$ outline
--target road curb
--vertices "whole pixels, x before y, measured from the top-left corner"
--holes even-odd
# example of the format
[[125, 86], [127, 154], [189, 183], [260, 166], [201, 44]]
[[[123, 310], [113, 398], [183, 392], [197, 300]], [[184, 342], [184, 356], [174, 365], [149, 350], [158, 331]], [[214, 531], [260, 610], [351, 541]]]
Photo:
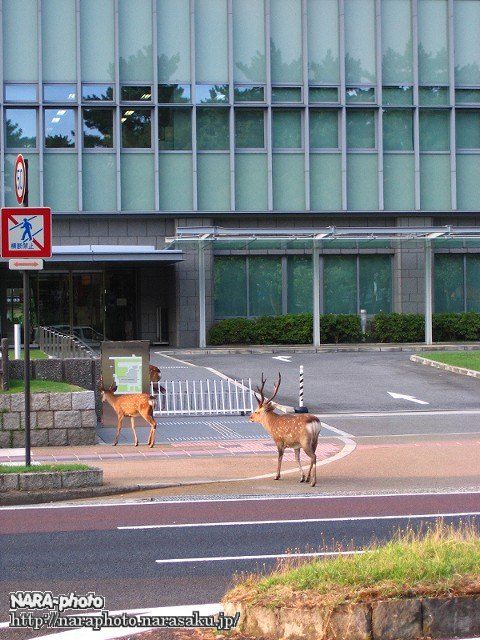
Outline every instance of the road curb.
[[162, 350], [155, 351], [158, 355], [173, 356], [200, 355], [236, 355], [282, 353], [303, 353], [358, 352], [400, 352], [423, 351], [439, 351], [462, 350], [466, 351], [475, 350], [480, 350], [480, 342], [471, 343], [445, 343], [429, 345], [422, 343], [371, 343], [349, 344], [328, 344], [317, 347], [310, 345], [254, 345], [214, 347], [201, 348]]
[[440, 362], [429, 359], [421, 356], [416, 355], [412, 355], [409, 359], [413, 362], [451, 372], [458, 374], [476, 378], [480, 378], [480, 371], [478, 371], [462, 367], [455, 366]]

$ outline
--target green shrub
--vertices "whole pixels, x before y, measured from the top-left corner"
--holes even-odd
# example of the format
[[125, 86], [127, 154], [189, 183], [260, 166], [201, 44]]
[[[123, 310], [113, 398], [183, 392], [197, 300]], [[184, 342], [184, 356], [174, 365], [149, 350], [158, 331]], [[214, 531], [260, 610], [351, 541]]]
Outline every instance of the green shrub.
[[[312, 313], [295, 315], [269, 316], [252, 319], [240, 318], [225, 319], [218, 322], [209, 330], [209, 345], [235, 344], [312, 344], [313, 326]], [[384, 343], [408, 343], [424, 341], [424, 314], [383, 313], [382, 311], [369, 321], [365, 341]], [[459, 341], [480, 341], [480, 314], [473, 312], [465, 313], [433, 313], [433, 339], [438, 342]], [[339, 343], [355, 343], [362, 342], [361, 324], [359, 316], [352, 314], [325, 314], [320, 317], [321, 342], [326, 344]]]
[[411, 314], [385, 313], [381, 312], [374, 317], [371, 327], [371, 338], [373, 342], [388, 343], [419, 342], [424, 341], [424, 316], [421, 314]]

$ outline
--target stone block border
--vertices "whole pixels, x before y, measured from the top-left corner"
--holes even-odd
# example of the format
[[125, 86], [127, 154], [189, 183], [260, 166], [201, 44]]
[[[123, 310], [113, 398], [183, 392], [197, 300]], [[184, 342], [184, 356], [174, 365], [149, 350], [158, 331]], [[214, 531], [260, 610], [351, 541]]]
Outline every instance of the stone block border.
[[[95, 407], [95, 392], [90, 390], [85, 391], [51, 392], [31, 393], [31, 444], [35, 447], [62, 446], [68, 445], [77, 446], [95, 444], [96, 437], [95, 430], [97, 422]], [[24, 392], [10, 394], [6, 393], [0, 395], [0, 448], [15, 448], [24, 446], [25, 437], [24, 424]]]
[[42, 472], [10, 473], [0, 474], [0, 492], [15, 491], [31, 491], [65, 489], [78, 488], [97, 486], [103, 485], [103, 470], [98, 468], [91, 468], [84, 470], [79, 470]]
[[458, 374], [476, 378], [480, 378], [480, 371], [470, 369], [451, 365], [432, 360], [421, 356], [415, 355], [411, 355], [410, 358], [411, 361], [424, 365], [429, 366]]
[[374, 602], [370, 604], [360, 603], [340, 605], [332, 610], [324, 608], [289, 607], [275, 608], [232, 602], [224, 602], [224, 609], [227, 616], [240, 612], [239, 630], [258, 639], [270, 640], [416, 640], [423, 637], [435, 638], [470, 638], [480, 634], [480, 594], [472, 596], [444, 598], [420, 598], [394, 599]]

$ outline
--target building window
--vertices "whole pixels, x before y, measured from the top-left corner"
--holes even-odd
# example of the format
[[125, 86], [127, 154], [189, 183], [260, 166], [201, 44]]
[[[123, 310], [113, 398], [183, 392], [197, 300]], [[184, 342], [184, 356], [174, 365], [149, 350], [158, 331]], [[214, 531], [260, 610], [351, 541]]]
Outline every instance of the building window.
[[476, 150], [480, 150], [480, 111], [476, 110], [457, 110], [456, 115], [456, 145], [457, 149], [465, 150], [467, 149]]
[[288, 256], [286, 260], [287, 264], [287, 309], [288, 313], [296, 314], [312, 312], [313, 304], [313, 281], [312, 260], [310, 256], [303, 255], [297, 256]]
[[272, 87], [272, 103], [298, 103], [302, 101], [302, 92], [300, 87]]
[[375, 103], [375, 88], [371, 87], [346, 87], [346, 103]]
[[350, 149], [375, 149], [376, 144], [375, 125], [375, 114], [374, 110], [358, 109], [349, 109], [347, 112], [347, 147]]
[[84, 148], [113, 148], [113, 109], [103, 108], [83, 108], [83, 144]]
[[75, 115], [75, 111], [72, 109], [59, 108], [61, 109], [52, 109], [46, 108], [44, 111], [44, 124], [45, 148], [71, 148], [75, 147], [76, 130]]
[[36, 102], [37, 98], [37, 86], [34, 84], [6, 84], [4, 93], [5, 97], [5, 102]]
[[[289, 256], [264, 257], [256, 256], [216, 256], [214, 262], [214, 294], [216, 318], [272, 316], [284, 313], [311, 313], [313, 304], [313, 281], [312, 260], [310, 254]], [[323, 255], [323, 313], [348, 314], [358, 314], [361, 309], [365, 309], [369, 315], [392, 311], [392, 259], [390, 255]], [[282, 282], [286, 282], [287, 286], [282, 288]]]
[[[232, 317], [247, 317], [247, 259], [243, 257], [224, 256], [215, 258], [214, 263], [214, 296], [215, 318]], [[235, 295], [231, 294], [235, 291]]]
[[235, 85], [234, 92], [234, 102], [265, 102], [264, 91], [264, 87], [256, 85]]
[[139, 108], [124, 108], [121, 115], [122, 133], [122, 148], [150, 148], [152, 144], [151, 127], [151, 110]]
[[179, 103], [191, 103], [191, 89], [190, 84], [160, 84], [158, 87], [158, 101], [160, 104]]
[[300, 110], [296, 109], [276, 109], [272, 111], [272, 136], [274, 149], [302, 149], [302, 114]]
[[309, 114], [310, 146], [311, 149], [337, 149], [339, 145], [338, 116], [338, 111], [335, 109], [311, 109]]
[[217, 84], [213, 85], [207, 84], [196, 84], [196, 94], [195, 99], [197, 104], [205, 104], [228, 103], [229, 97], [229, 88], [227, 84]]
[[227, 109], [211, 108], [203, 108], [197, 110], [196, 119], [197, 117], [197, 148], [200, 150], [229, 150], [229, 113]]
[[77, 96], [76, 85], [72, 84], [45, 84], [43, 87], [44, 102], [57, 102], [61, 103], [70, 102], [76, 102]]
[[112, 85], [106, 84], [83, 84], [82, 87], [82, 101], [113, 101], [114, 95], [114, 90]]
[[383, 113], [383, 145], [384, 151], [413, 151], [413, 118], [412, 111], [407, 109], [386, 109]]
[[358, 256], [325, 256], [323, 272], [324, 276], [323, 288], [324, 296], [324, 313], [358, 313], [361, 309], [365, 309], [369, 315], [392, 310], [392, 285], [391, 256], [386, 255]]
[[339, 103], [338, 94], [338, 88], [322, 87], [309, 87], [309, 103]]
[[191, 109], [173, 108], [158, 108], [159, 128], [159, 149], [163, 151], [180, 150], [191, 150], [192, 144]]
[[5, 108], [5, 139], [7, 148], [35, 148], [37, 145], [37, 113], [36, 109], [21, 109]]
[[450, 148], [450, 112], [447, 110], [429, 110], [425, 109], [420, 111], [420, 151], [442, 151], [447, 152]]
[[480, 312], [480, 254], [436, 254], [435, 259], [435, 312], [452, 312], [459, 313], [469, 311]]
[[265, 145], [264, 136], [264, 111], [261, 109], [242, 109], [235, 110], [235, 145], [237, 149], [247, 148], [248, 149], [264, 149]]
[[121, 87], [121, 101], [138, 102], [150, 102], [152, 99], [152, 93], [151, 86], [141, 85], [139, 86], [127, 85]]
[[384, 106], [409, 106], [413, 105], [413, 87], [408, 85], [402, 85], [394, 87], [382, 87], [382, 101]]

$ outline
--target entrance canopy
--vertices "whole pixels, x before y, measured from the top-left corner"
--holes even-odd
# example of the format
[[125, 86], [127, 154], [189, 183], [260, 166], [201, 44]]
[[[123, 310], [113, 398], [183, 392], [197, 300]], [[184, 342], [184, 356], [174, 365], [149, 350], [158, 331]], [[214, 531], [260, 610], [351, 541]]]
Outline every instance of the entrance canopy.
[[63, 245], [59, 246], [53, 246], [52, 256], [47, 263], [84, 262], [114, 262], [118, 263], [125, 262], [154, 262], [175, 263], [183, 260], [183, 252], [179, 249], [157, 249], [153, 246], [133, 245], [124, 246], [120, 245]]
[[432, 247], [457, 247], [480, 248], [480, 227], [463, 227], [446, 225], [425, 227], [420, 226], [404, 227], [339, 227], [333, 226], [309, 228], [226, 228], [214, 226], [199, 227], [178, 227], [175, 237], [165, 239], [170, 248], [196, 247], [199, 255], [199, 298], [200, 318], [199, 347], [206, 348], [206, 323], [205, 270], [204, 251], [205, 247], [221, 250], [275, 250], [304, 249], [312, 252], [313, 280], [313, 342], [315, 346], [320, 346], [320, 285], [319, 250], [326, 248], [339, 249], [348, 248], [392, 248], [414, 244], [423, 247], [425, 258], [425, 344], [433, 344], [432, 327], [432, 266], [433, 258]]

